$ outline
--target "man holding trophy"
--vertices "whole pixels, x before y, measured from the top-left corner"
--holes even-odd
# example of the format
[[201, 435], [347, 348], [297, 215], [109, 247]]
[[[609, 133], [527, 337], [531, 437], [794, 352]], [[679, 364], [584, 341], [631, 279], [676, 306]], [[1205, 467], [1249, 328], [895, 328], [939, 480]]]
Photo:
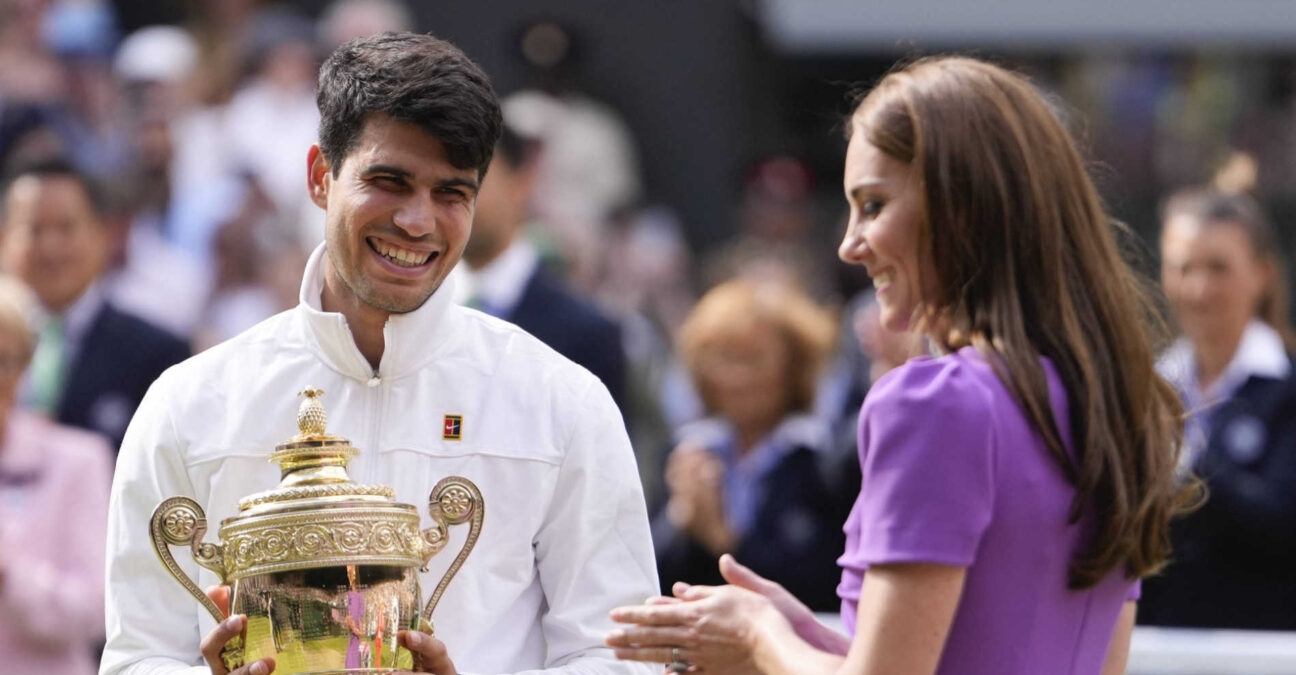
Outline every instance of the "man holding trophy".
[[[288, 486], [294, 455], [332, 442], [350, 454], [350, 474], [406, 504], [421, 504], [441, 479], [454, 474], [474, 482], [487, 509], [465, 547], [472, 557], [433, 557], [422, 574], [423, 593], [457, 570], [435, 613], [435, 638], [403, 625], [398, 638], [420, 672], [510, 673], [519, 672], [649, 674], [653, 667], [616, 661], [603, 643], [612, 607], [639, 602], [658, 588], [642, 489], [621, 417], [602, 382], [512, 325], [455, 304], [446, 276], [459, 260], [470, 231], [477, 193], [501, 129], [499, 106], [485, 74], [455, 47], [428, 35], [388, 34], [343, 44], [325, 61], [319, 78], [320, 140], [307, 155], [309, 195], [326, 213], [326, 242], [310, 257], [298, 306], [167, 371], [150, 389], [125, 435], [112, 491], [108, 536], [107, 642], [100, 675], [310, 672], [266, 657], [226, 666], [221, 650], [250, 636], [251, 620], [236, 613], [220, 623], [191, 595], [226, 581], [211, 564], [212, 547], [202, 544], [206, 525], [265, 510], [280, 471], [267, 460], [275, 447]], [[381, 617], [342, 639], [347, 665], [327, 672], [392, 672], [393, 662], [352, 664], [379, 652], [396, 628]], [[286, 541], [263, 532], [253, 560], [259, 566], [293, 546], [350, 547], [345, 535], [315, 537], [308, 522]], [[358, 600], [365, 578], [348, 565], [334, 609], [352, 629], [365, 622]], [[327, 393], [329, 427], [351, 441], [324, 435], [322, 409], [298, 415], [299, 434], [289, 444], [299, 392], [309, 384]], [[340, 469], [318, 458], [292, 491], [322, 495]], [[328, 602], [269, 605], [267, 616], [301, 617]], [[434, 545], [460, 549], [462, 534], [434, 527]], [[275, 627], [274, 649], [286, 649], [303, 635]], [[311, 577], [317, 572], [292, 567], [257, 581]], [[191, 544], [194, 555], [178, 555], [164, 567], [166, 545]], [[195, 508], [149, 516], [177, 496]], [[248, 552], [224, 548], [225, 563]], [[182, 588], [170, 576], [195, 580]]]

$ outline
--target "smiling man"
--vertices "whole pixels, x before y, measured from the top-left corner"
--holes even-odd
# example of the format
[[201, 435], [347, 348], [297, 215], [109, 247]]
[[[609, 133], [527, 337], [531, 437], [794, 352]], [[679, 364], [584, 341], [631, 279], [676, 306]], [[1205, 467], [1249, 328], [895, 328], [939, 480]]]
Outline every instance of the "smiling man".
[[[309, 384], [325, 390], [330, 433], [347, 437], [361, 450], [349, 467], [353, 481], [392, 486], [399, 502], [423, 504], [436, 481], [450, 474], [465, 476], [482, 488], [486, 522], [474, 550], [436, 607], [437, 639], [403, 637], [426, 673], [501, 673], [541, 670], [557, 673], [650, 674], [646, 668], [616, 661], [602, 643], [611, 607], [641, 600], [657, 587], [644, 501], [628, 439], [613, 400], [599, 380], [511, 324], [453, 304], [447, 274], [459, 260], [470, 232], [478, 191], [500, 131], [500, 109], [485, 74], [454, 46], [426, 35], [387, 34], [342, 45], [324, 64], [320, 76], [320, 142], [307, 154], [309, 196], [326, 212], [326, 240], [307, 265], [298, 306], [168, 371], [153, 386], [128, 430], [113, 487], [109, 526], [108, 641], [100, 673], [226, 673], [217, 656], [222, 645], [244, 628], [237, 616], [218, 625], [166, 571], [150, 547], [150, 513], [165, 497], [188, 496], [199, 502], [212, 524], [235, 514], [240, 497], [276, 486], [279, 470], [266, 461], [274, 445], [292, 436], [298, 393]], [[449, 551], [434, 559], [421, 580], [425, 593], [434, 588], [455, 557]], [[179, 565], [203, 587], [217, 586], [218, 578], [181, 553]], [[269, 659], [244, 665], [232, 675], [265, 675], [275, 666]]]

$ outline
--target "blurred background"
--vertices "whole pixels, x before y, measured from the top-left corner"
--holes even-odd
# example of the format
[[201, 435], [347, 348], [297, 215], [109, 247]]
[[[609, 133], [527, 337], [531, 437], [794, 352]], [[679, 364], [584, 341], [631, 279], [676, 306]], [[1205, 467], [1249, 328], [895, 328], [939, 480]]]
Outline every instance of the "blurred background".
[[[988, 58], [1025, 73], [1046, 93], [1092, 162], [1092, 172], [1114, 216], [1131, 228], [1130, 256], [1155, 280], [1200, 273], [1191, 287], [1169, 285], [1168, 314], [1184, 354], [1223, 354], [1215, 372], [1192, 372], [1175, 383], [1204, 404], [1238, 400], [1229, 416], [1202, 415], [1200, 458], [1219, 469], [1223, 509], [1185, 526], [1186, 558], [1196, 575], [1170, 594], [1190, 607], [1243, 598], [1235, 612], [1184, 612], [1165, 600], [1156, 624], [1180, 627], [1296, 631], [1296, 512], [1296, 386], [1290, 385], [1290, 344], [1248, 340], [1257, 321], [1286, 338], [1290, 292], [1282, 271], [1296, 244], [1296, 6], [1281, 0], [1024, 0], [865, 2], [854, 0], [743, 0], [407, 2], [386, 0], [0, 0], [0, 170], [8, 179], [53, 161], [76, 173], [85, 193], [65, 219], [93, 224], [84, 232], [66, 227], [43, 251], [13, 243], [24, 223], [12, 194], [5, 199], [4, 268], [32, 287], [42, 308], [34, 357], [17, 386], [16, 407], [102, 435], [114, 449], [147, 383], [166, 366], [296, 304], [303, 262], [322, 237], [324, 219], [305, 191], [305, 153], [316, 137], [315, 76], [321, 59], [342, 41], [386, 30], [428, 31], [459, 46], [492, 76], [510, 132], [482, 191], [477, 228], [496, 237], [472, 244], [462, 269], [461, 299], [518, 323], [604, 378], [626, 416], [648, 496], [663, 566], [676, 577], [705, 573], [719, 553], [773, 538], [788, 555], [753, 566], [832, 604], [832, 592], [798, 576], [796, 561], [840, 550], [840, 524], [858, 490], [854, 417], [871, 382], [924, 347], [878, 327], [865, 274], [835, 259], [845, 213], [840, 173], [850, 99], [906, 58], [955, 51]], [[1237, 243], [1192, 240], [1188, 257], [1167, 258], [1166, 200], [1187, 189], [1240, 197], [1248, 203], [1240, 215], [1191, 213], [1201, 224], [1244, 225]], [[523, 246], [574, 318], [560, 327], [543, 324], [518, 288], [492, 307], [492, 266]], [[1144, 672], [1293, 672], [1290, 643], [1267, 643], [1279, 670], [1210, 670], [1206, 656], [1192, 656], [1199, 670], [1154, 670], [1154, 632], [1140, 632]], [[141, 325], [112, 338], [70, 308], [126, 314]], [[1250, 310], [1264, 301], [1230, 286], [1231, 275], [1253, 274], [1284, 310], [1272, 315]], [[19, 513], [23, 483], [0, 465], [0, 515]], [[114, 363], [140, 375], [134, 389], [83, 374], [109, 372]], [[777, 481], [813, 486], [789, 503], [769, 503]], [[56, 281], [74, 289], [63, 301], [44, 288]], [[1191, 595], [1227, 576], [1214, 597]], [[1251, 596], [1270, 598], [1264, 610], [1246, 604]], [[754, 322], [734, 332], [732, 316]], [[1165, 650], [1187, 655], [1192, 641]]]

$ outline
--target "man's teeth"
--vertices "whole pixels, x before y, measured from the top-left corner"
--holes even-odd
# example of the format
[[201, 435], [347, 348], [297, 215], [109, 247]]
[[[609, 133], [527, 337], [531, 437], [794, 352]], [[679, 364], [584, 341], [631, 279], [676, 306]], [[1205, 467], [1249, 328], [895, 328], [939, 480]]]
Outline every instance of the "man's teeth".
[[393, 262], [403, 266], [415, 267], [426, 263], [431, 256], [431, 253], [420, 253], [396, 247], [386, 243], [375, 241], [373, 244], [376, 251]]
[[873, 285], [875, 289], [882, 288], [891, 284], [892, 276], [889, 272], [884, 274], [880, 274], [872, 278]]

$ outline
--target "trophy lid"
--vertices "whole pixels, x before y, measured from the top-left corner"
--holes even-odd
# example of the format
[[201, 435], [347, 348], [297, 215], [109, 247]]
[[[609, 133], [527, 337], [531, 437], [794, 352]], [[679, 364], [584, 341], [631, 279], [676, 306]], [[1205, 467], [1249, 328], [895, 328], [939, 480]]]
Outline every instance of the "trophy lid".
[[326, 430], [327, 417], [320, 398], [325, 392], [309, 386], [298, 394], [304, 397], [297, 414], [298, 434], [277, 446], [269, 459], [281, 467], [281, 481], [276, 488], [247, 496], [239, 501], [239, 514], [221, 522], [220, 537], [225, 544], [226, 577], [231, 580], [262, 574], [340, 565], [385, 565], [422, 567], [444, 543], [427, 540], [420, 528], [420, 517], [413, 506], [396, 502], [393, 488], [352, 482], [347, 471], [348, 460], [359, 452], [346, 438], [329, 435]]

